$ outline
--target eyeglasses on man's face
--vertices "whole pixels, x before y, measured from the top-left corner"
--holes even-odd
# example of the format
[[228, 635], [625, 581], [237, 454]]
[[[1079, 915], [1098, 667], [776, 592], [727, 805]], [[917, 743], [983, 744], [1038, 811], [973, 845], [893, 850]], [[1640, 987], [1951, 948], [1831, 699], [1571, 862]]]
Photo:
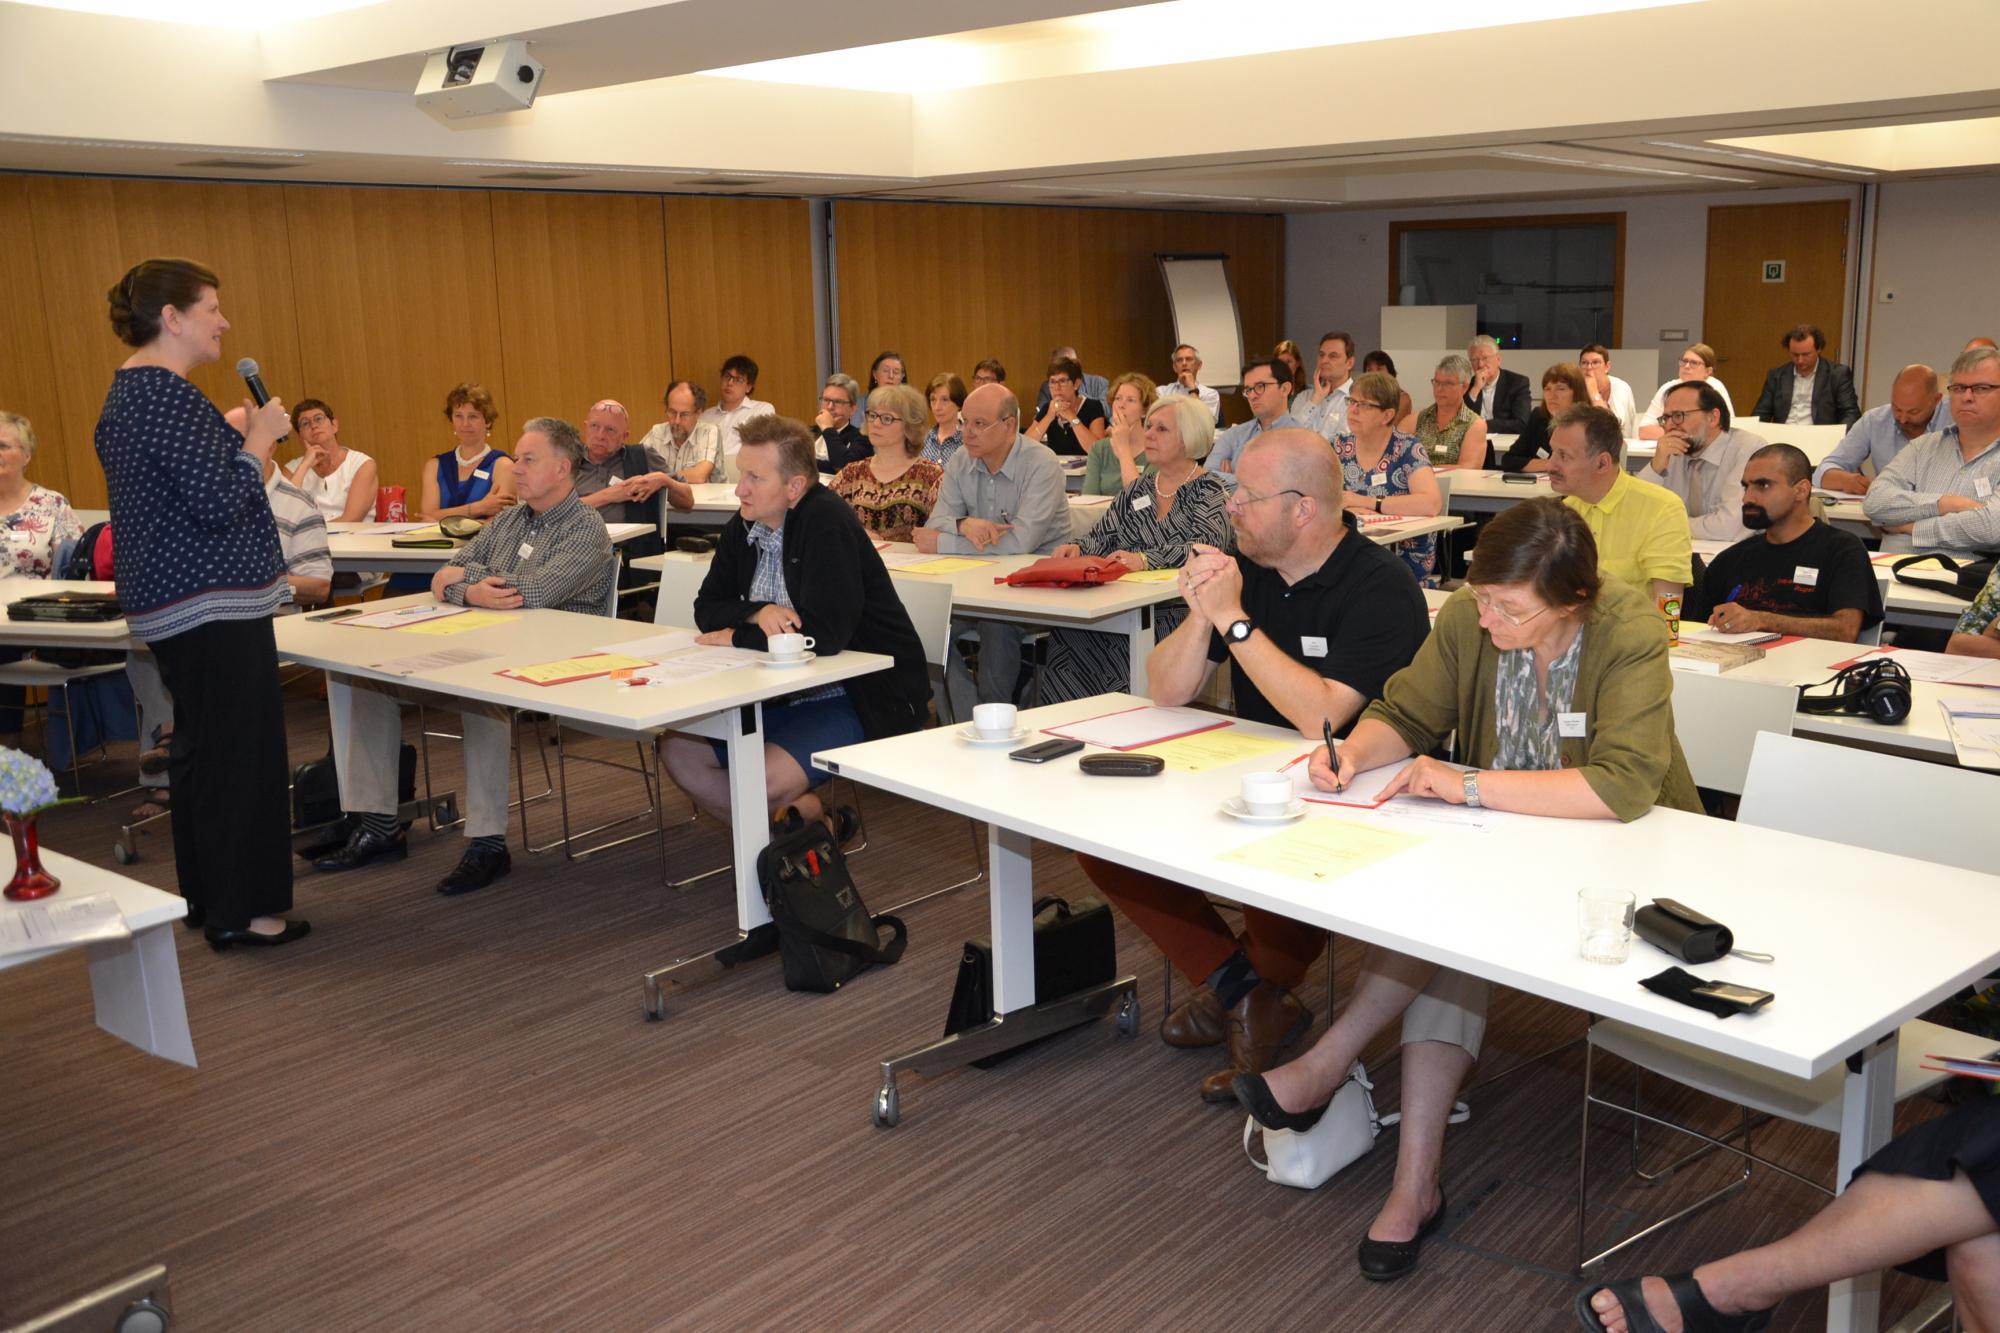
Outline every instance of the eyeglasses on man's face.
[[1242, 385], [1242, 392], [1247, 396], [1256, 396], [1267, 390], [1277, 387], [1278, 382], [1274, 379], [1267, 379], [1262, 381], [1246, 382]]
[[1225, 508], [1240, 510], [1259, 503], [1284, 496], [1294, 496], [1303, 497], [1304, 493], [1298, 489], [1290, 488], [1262, 495], [1251, 494], [1247, 489], [1240, 486], [1225, 500]]
[[1670, 428], [1679, 428], [1684, 422], [1706, 415], [1706, 409], [1689, 409], [1678, 411], [1666, 411], [1662, 412], [1659, 419], [1662, 424]]
[[1946, 388], [1949, 394], [1976, 399], [1981, 399], [2000, 389], [2000, 384], [1980, 382], [1981, 383], [1952, 383]]
[[820, 404], [825, 407], [844, 406], [852, 406], [851, 402], [844, 396], [838, 396], [822, 395], [819, 400]]

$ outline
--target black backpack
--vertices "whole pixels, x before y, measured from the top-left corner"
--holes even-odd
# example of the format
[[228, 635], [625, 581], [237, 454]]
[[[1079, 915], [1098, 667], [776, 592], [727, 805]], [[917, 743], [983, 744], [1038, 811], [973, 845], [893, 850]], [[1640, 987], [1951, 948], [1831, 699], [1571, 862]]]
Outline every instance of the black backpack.
[[[798, 830], [778, 834], [758, 855], [759, 880], [777, 930], [786, 988], [828, 994], [872, 965], [896, 963], [908, 945], [905, 923], [891, 915], [870, 916], [832, 835], [822, 823], [813, 820]], [[887, 926], [894, 936], [886, 946], [880, 943], [879, 928]]]

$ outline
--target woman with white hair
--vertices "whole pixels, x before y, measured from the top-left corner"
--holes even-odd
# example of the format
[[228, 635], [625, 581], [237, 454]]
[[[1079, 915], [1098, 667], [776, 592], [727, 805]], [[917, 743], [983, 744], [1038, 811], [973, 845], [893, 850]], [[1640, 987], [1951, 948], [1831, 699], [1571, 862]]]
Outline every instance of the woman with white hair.
[[[1206, 472], [1201, 465], [1214, 439], [1214, 419], [1195, 398], [1178, 396], [1158, 400], [1145, 417], [1144, 453], [1150, 469], [1115, 498], [1105, 514], [1080, 541], [1057, 545], [1054, 556], [1110, 556], [1134, 571], [1183, 566], [1195, 542], [1226, 550], [1232, 547], [1231, 525], [1225, 508], [1231, 490], [1223, 474]], [[1127, 689], [1131, 680], [1128, 641], [1123, 635], [1060, 628], [1051, 632], [1042, 693], [1050, 702]], [[1186, 603], [1176, 600], [1155, 607], [1157, 638], [1164, 639], [1187, 617]]]
[[30, 481], [26, 475], [36, 451], [36, 435], [27, 417], [0, 410], [0, 577], [52, 578], [56, 553], [61, 544], [81, 537], [82, 529], [65, 497]]
[[1433, 403], [1417, 415], [1414, 433], [1423, 445], [1432, 466], [1453, 465], [1479, 470], [1485, 467], [1488, 452], [1486, 424], [1466, 401], [1466, 395], [1474, 372], [1468, 357], [1452, 353], [1439, 362], [1432, 378]]

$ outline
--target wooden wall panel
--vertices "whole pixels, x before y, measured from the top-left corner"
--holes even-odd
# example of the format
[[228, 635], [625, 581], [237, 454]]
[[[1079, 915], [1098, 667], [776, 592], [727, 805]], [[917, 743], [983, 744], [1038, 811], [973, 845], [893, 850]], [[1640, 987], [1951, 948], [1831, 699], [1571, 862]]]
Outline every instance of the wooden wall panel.
[[[444, 410], [445, 395], [461, 380], [483, 383], [501, 412], [490, 433], [495, 446], [511, 451], [521, 421], [536, 413], [531, 405], [514, 401], [504, 369], [491, 199], [487, 193], [453, 190], [283, 186], [284, 212], [291, 234], [300, 312], [299, 331], [303, 371], [286, 400], [308, 395], [329, 401], [340, 418], [342, 441], [377, 458], [382, 483], [405, 485], [414, 511], [421, 463], [454, 443]], [[280, 456], [294, 459], [296, 450], [286, 446]]]
[[[1087, 370], [1110, 377], [1135, 368], [1157, 380], [1166, 377], [1175, 334], [1154, 255], [1162, 251], [1228, 253], [1247, 355], [1263, 355], [1279, 337], [1283, 281], [1283, 222], [1275, 216], [842, 201], [834, 205], [838, 303], [838, 359], [842, 369], [862, 380], [875, 354], [890, 348], [905, 355], [913, 382], [950, 368], [968, 380], [977, 360], [996, 355], [1008, 368], [1010, 384], [1030, 408], [1051, 348], [1066, 343], [1077, 345]], [[1224, 400], [1240, 416], [1240, 399]]]
[[673, 376], [668, 334], [668, 296], [662, 200], [655, 196], [501, 192], [491, 196], [504, 377], [519, 417], [554, 414], [580, 426], [590, 404], [607, 397], [621, 401], [632, 414], [634, 440], [662, 416], [660, 399]]
[[673, 375], [704, 385], [712, 402], [718, 390], [720, 363], [731, 354], [748, 354], [761, 368], [755, 397], [773, 403], [781, 413], [810, 420], [817, 411], [816, 343], [813, 328], [810, 214], [805, 200], [670, 196], [665, 199], [668, 292]]
[[[34, 481], [70, 496], [73, 486], [70, 462], [70, 437], [54, 372], [40, 271], [36, 258], [32, 212], [26, 177], [0, 176], [0, 289], [12, 293], [12, 303], [20, 318], [0, 319], [0, 409], [25, 416], [33, 423], [38, 440], [38, 454], [28, 473]], [[91, 448], [87, 437], [80, 442], [84, 450]]]
[[187, 182], [31, 177], [26, 182], [32, 208], [48, 346], [59, 399], [60, 440], [72, 502], [101, 508], [106, 494], [91, 440], [111, 373], [130, 353], [111, 333], [105, 293], [131, 265], [151, 256], [185, 256], [207, 264], [221, 279], [220, 304], [232, 327], [224, 340], [222, 361], [197, 369], [192, 378], [220, 407], [234, 406], [246, 397], [233, 365], [243, 355], [255, 358], [273, 392], [285, 398], [300, 369], [297, 315], [283, 200], [274, 189], [250, 185]]

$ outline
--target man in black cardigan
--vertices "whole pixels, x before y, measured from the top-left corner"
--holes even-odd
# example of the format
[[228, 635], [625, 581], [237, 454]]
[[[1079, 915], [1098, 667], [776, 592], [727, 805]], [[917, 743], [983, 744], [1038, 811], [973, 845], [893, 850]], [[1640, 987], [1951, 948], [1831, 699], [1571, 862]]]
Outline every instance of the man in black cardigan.
[[[829, 816], [813, 790], [830, 776], [811, 767], [812, 752], [920, 729], [931, 688], [922, 644], [870, 537], [849, 505], [818, 482], [811, 431], [800, 421], [769, 415], [744, 422], [737, 458], [739, 513], [726, 523], [694, 606], [699, 643], [765, 650], [770, 634], [799, 633], [813, 637], [816, 655], [852, 650], [893, 657], [891, 668], [767, 701], [763, 706], [767, 795], [774, 821], [794, 810], [803, 819], [821, 818], [845, 842], [850, 821]], [[663, 738], [662, 756], [669, 773], [699, 807], [725, 823], [731, 816], [724, 748], [717, 742], [674, 734]]]

